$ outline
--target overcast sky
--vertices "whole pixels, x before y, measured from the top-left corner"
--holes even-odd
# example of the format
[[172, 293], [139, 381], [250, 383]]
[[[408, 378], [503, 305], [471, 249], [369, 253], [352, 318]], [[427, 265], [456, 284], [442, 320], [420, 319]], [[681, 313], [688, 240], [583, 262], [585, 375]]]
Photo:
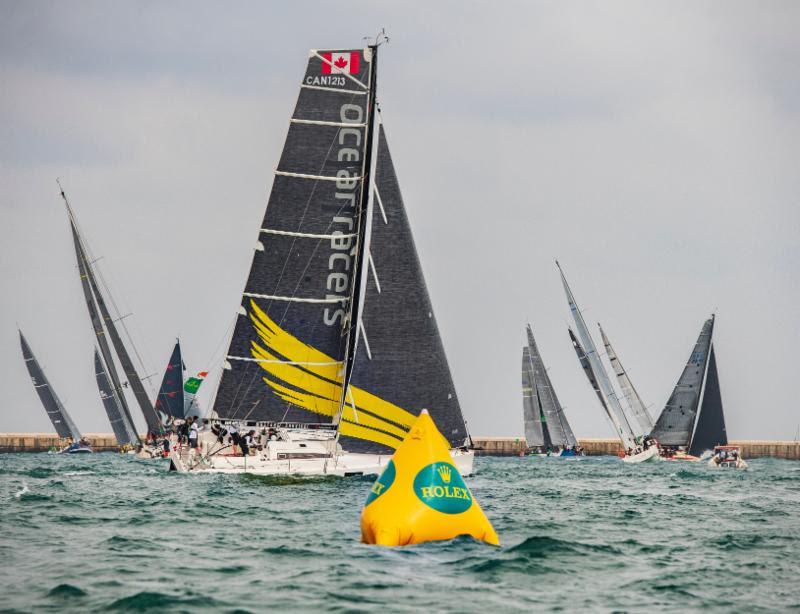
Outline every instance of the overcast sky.
[[559, 258], [588, 322], [601, 321], [654, 417], [662, 410], [707, 316], [716, 310], [715, 345], [729, 437], [792, 439], [800, 425], [796, 387], [800, 283], [800, 2], [459, 2], [214, 2], [0, 2], [0, 382], [0, 431], [52, 431], [22, 362], [15, 325], [19, 324], [81, 430], [110, 432], [94, 382], [91, 329], [83, 301], [67, 221], [54, 179], [60, 177], [123, 313], [150, 371], [160, 376], [178, 334], [189, 370], [218, 369], [223, 340], [235, 315], [309, 48], [350, 48], [385, 26], [392, 42], [382, 50], [378, 94], [402, 190], [463, 410], [473, 435], [521, 435], [520, 363], [525, 321], [530, 321], [554, 385], [578, 437], [608, 437], [613, 435], [574, 355], [566, 330], [569, 313], [553, 259]]

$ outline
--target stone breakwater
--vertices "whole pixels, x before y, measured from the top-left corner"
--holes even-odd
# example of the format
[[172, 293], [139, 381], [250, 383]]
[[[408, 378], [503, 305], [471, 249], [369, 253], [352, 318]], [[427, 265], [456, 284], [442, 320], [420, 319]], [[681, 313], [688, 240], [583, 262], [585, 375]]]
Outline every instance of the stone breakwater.
[[[741, 447], [743, 457], [747, 459], [769, 457], [793, 460], [800, 460], [800, 441], [752, 440], [731, 440], [729, 445], [737, 445]], [[478, 455], [495, 456], [516, 456], [525, 450], [526, 446], [524, 438], [520, 437], [472, 437]], [[585, 450], [586, 454], [592, 456], [617, 455], [621, 448], [619, 441], [614, 439], [588, 439], [578, 439], [578, 444]]]
[[[0, 453], [17, 452], [44, 452], [54, 448], [61, 449], [67, 444], [66, 440], [61, 439], [54, 433], [0, 433]], [[741, 446], [743, 458], [750, 459], [767, 457], [800, 460], [800, 441], [748, 440], [732, 440], [729, 444]], [[478, 455], [489, 456], [517, 456], [526, 449], [525, 440], [521, 437], [472, 437]], [[593, 456], [616, 455], [620, 450], [619, 440], [610, 439], [579, 439], [578, 443], [585, 451], [587, 455]], [[90, 442], [95, 451], [116, 451], [118, 447], [112, 433], [88, 433], [84, 435]]]

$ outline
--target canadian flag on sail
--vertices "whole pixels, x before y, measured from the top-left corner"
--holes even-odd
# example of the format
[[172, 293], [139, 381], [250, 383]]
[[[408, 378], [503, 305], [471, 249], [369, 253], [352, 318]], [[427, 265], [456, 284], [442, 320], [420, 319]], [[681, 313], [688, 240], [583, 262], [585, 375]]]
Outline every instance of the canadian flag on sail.
[[356, 74], [359, 72], [360, 64], [360, 52], [325, 52], [320, 54], [325, 61], [322, 64], [321, 74], [339, 74], [343, 73]]

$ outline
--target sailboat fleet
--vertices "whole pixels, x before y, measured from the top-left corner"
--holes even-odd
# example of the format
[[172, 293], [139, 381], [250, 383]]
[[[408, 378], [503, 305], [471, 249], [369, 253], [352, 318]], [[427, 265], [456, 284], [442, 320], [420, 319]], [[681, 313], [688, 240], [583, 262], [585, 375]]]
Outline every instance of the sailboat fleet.
[[[376, 100], [380, 38], [364, 49], [310, 51], [264, 217], [258, 229], [251, 265], [212, 404], [201, 409], [195, 396], [207, 372], [188, 378], [177, 341], [157, 393], [152, 401], [111, 311], [104, 288], [64, 190], [60, 189], [70, 223], [81, 286], [95, 340], [94, 370], [102, 404], [120, 447], [153, 457], [168, 449], [171, 470], [186, 473], [204, 472], [349, 476], [381, 473], [424, 409], [447, 441], [453, 463], [464, 476], [472, 473], [474, 453], [436, 322], [390, 152], [387, 134]], [[614, 386], [563, 271], [557, 263], [575, 328], [568, 331], [575, 353], [621, 446], [621, 459], [627, 463], [698, 458], [704, 450], [727, 444], [712, 336], [714, 316], [705, 325], [674, 391], [655, 423], [601, 327], [602, 345], [620, 391]], [[581, 452], [528, 323], [522, 355], [523, 418], [527, 445], [532, 456], [577, 457]], [[79, 443], [81, 436], [20, 333], [23, 355], [39, 396], [59, 435]], [[131, 392], [148, 430], [143, 439], [137, 432], [125, 391]], [[194, 429], [193, 445], [179, 445], [173, 431], [185, 421]]]

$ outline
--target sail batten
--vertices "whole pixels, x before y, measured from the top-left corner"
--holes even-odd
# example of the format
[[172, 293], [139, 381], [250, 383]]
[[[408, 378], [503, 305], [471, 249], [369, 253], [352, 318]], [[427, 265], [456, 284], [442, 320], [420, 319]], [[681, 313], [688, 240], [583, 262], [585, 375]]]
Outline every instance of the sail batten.
[[77, 443], [81, 438], [81, 434], [71, 417], [49, 382], [41, 366], [38, 362], [22, 332], [18, 330], [23, 357], [34, 387], [51, 422], [60, 438], [70, 438]]

